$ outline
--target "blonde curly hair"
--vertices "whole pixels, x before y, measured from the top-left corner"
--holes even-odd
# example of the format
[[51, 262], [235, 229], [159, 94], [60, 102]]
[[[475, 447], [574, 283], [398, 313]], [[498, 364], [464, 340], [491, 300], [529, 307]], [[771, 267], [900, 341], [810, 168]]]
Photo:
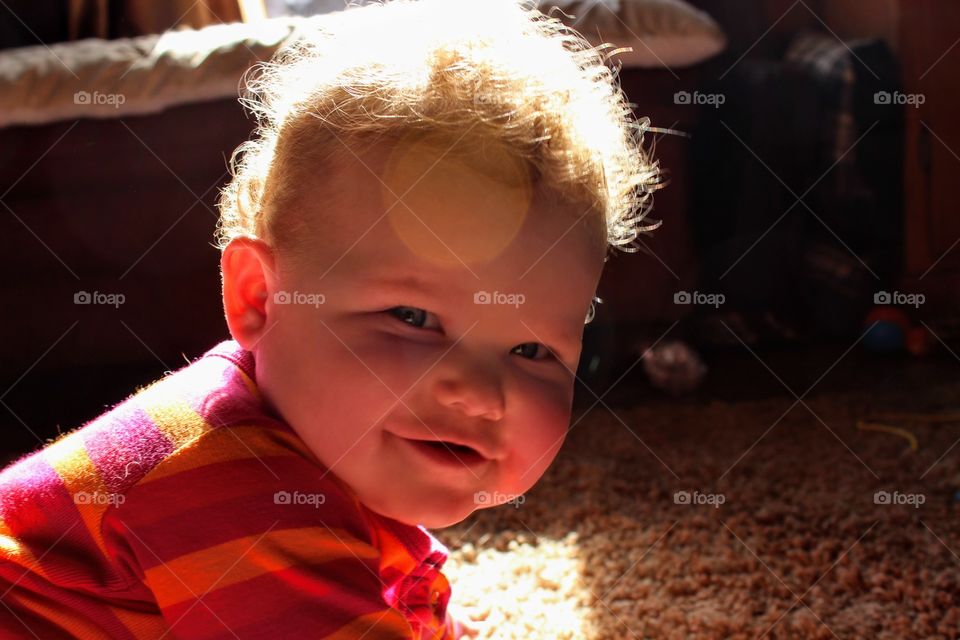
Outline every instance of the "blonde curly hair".
[[411, 131], [452, 135], [471, 129], [524, 159], [536, 180], [573, 202], [583, 204], [605, 218], [607, 243], [630, 253], [635, 238], [660, 224], [641, 225], [661, 180], [658, 166], [643, 149], [642, 136], [650, 120], [636, 120], [603, 51], [613, 44], [592, 47], [580, 34], [537, 10], [535, 0], [382, 0], [302, 22], [299, 36], [249, 74], [241, 101], [258, 119], [254, 137], [236, 149], [230, 163], [232, 179], [220, 193], [217, 241], [221, 250], [236, 236], [256, 237], [292, 247], [308, 226], [281, 214], [296, 197], [298, 171], [318, 175], [343, 155], [345, 146], [355, 150], [372, 141], [399, 138]]

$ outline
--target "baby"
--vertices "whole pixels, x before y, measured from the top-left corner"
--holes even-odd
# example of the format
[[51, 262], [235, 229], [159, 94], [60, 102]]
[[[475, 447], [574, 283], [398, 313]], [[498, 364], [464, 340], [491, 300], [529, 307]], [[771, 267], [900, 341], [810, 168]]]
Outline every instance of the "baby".
[[448, 551], [426, 528], [442, 528], [526, 493], [558, 454], [568, 427], [582, 335], [609, 247], [627, 245], [636, 237], [659, 173], [641, 146], [641, 130], [599, 49], [521, 0], [397, 0], [325, 16], [259, 71], [246, 101], [260, 123], [253, 140], [239, 147], [219, 203], [223, 306], [231, 339], [134, 394], [105, 414], [4, 469], [0, 481], [0, 638], [68, 638], [451, 638], [475, 634], [447, 610], [452, 589], [441, 571]]

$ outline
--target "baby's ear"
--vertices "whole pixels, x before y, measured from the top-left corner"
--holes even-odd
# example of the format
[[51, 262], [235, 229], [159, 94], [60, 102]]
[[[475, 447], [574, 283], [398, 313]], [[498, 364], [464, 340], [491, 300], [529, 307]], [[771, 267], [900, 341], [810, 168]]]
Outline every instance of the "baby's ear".
[[267, 300], [277, 286], [274, 265], [274, 255], [272, 249], [264, 241], [254, 238], [240, 237], [232, 239], [223, 250], [221, 257], [222, 295], [226, 321], [232, 337], [245, 349], [250, 350], [260, 339], [267, 327]]

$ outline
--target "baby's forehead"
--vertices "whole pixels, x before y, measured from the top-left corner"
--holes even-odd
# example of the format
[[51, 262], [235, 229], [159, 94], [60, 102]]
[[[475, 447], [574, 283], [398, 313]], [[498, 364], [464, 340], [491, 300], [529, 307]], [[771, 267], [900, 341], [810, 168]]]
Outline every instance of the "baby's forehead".
[[[331, 274], [339, 272], [364, 287], [385, 283], [399, 283], [412, 290], [427, 289], [451, 296], [462, 296], [485, 290], [525, 292], [528, 298], [556, 295], [558, 290], [580, 291], [588, 300], [595, 290], [603, 256], [594, 250], [584, 222], [534, 206], [516, 228], [500, 221], [486, 228], [483, 224], [464, 224], [462, 229], [452, 229], [423, 213], [394, 216], [374, 206], [369, 208], [358, 206], [354, 209], [362, 219], [340, 233], [339, 240], [327, 253], [327, 262], [332, 265]], [[467, 216], [483, 216], [483, 210], [463, 213]]]
[[[605, 226], [601, 215], [589, 207], [567, 201], [542, 181], [533, 181], [533, 172], [520, 160], [488, 150], [465, 156], [456, 149], [386, 142], [346, 154], [325, 172], [295, 186], [304, 190], [299, 206], [317, 223], [304, 230], [326, 241], [334, 251], [351, 252], [356, 259], [382, 260], [389, 249], [404, 249], [428, 264], [473, 270], [505, 264], [509, 270], [523, 273], [559, 258], [574, 267], [583, 262], [592, 266], [606, 254]], [[483, 165], [491, 158], [502, 165], [494, 171]], [[369, 249], [368, 257], [357, 251], [356, 247]]]

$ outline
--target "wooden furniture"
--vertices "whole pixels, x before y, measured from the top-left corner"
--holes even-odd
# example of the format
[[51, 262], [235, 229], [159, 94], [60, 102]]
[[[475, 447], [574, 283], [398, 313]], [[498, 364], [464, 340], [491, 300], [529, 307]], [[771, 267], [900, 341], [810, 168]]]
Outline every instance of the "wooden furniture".
[[922, 96], [922, 105], [905, 107], [905, 260], [902, 287], [904, 291], [924, 293], [927, 297], [924, 314], [958, 316], [960, 312], [957, 297], [960, 291], [960, 192], [957, 188], [960, 177], [960, 123], [956, 116], [960, 109], [960, 81], [956, 72], [960, 63], [960, 5], [952, 0], [921, 0], [901, 5], [899, 32], [904, 94]]

